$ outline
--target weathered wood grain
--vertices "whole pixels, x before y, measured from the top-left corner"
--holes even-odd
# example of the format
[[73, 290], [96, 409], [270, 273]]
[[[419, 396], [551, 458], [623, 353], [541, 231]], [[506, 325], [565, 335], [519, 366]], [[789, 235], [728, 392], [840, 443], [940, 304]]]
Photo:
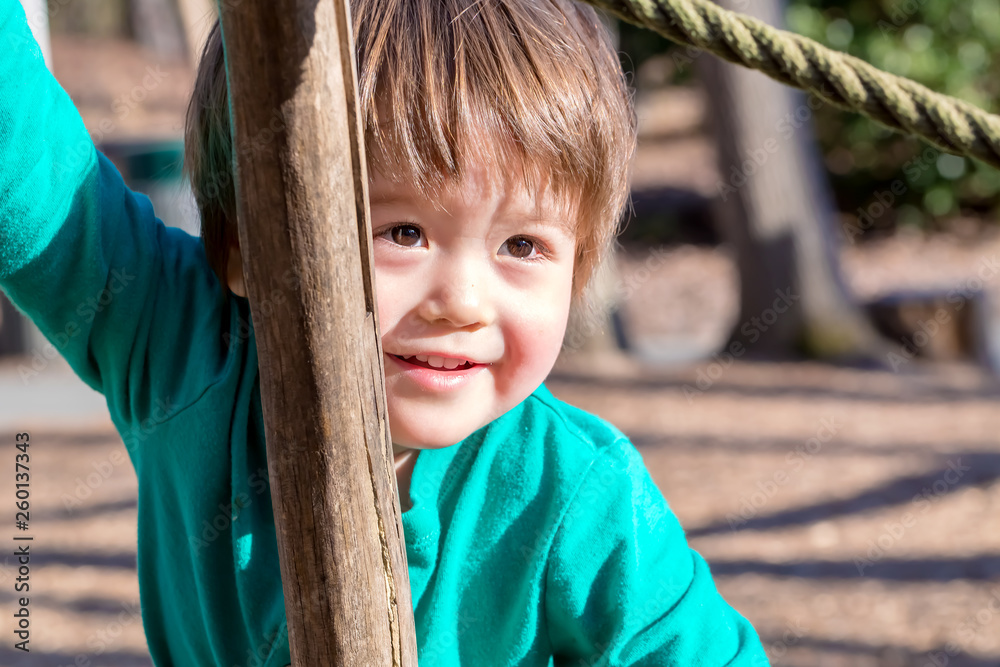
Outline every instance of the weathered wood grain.
[[258, 351], [268, 461], [293, 664], [342, 666], [417, 665], [417, 654], [401, 521], [385, 409], [383, 361], [375, 307], [363, 135], [359, 126], [353, 41], [347, 0], [220, 0], [236, 157], [239, 235]]

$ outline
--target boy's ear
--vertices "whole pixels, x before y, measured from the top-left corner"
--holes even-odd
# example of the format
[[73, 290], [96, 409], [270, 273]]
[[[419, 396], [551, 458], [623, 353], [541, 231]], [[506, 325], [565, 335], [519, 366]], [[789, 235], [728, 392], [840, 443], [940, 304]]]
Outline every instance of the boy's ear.
[[227, 281], [229, 289], [238, 296], [246, 298], [246, 292], [243, 275], [242, 258], [240, 250], [238, 245], [234, 244], [230, 249], [227, 266]]

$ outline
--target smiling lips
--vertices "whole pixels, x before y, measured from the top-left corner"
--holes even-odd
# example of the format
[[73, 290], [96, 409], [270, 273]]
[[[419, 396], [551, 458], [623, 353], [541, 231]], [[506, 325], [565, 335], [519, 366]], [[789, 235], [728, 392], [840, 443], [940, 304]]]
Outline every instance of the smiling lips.
[[394, 357], [413, 365], [439, 371], [459, 371], [468, 369], [478, 364], [464, 359], [446, 357], [434, 355], [419, 355], [391, 355]]
[[[442, 395], [454, 392], [469, 385], [493, 364], [481, 363], [461, 358], [449, 357], [439, 354], [400, 355], [385, 353], [391, 365], [400, 367], [398, 371], [391, 373], [395, 380], [414, 384], [424, 392], [430, 392]], [[387, 367], [387, 378], [391, 375]]]

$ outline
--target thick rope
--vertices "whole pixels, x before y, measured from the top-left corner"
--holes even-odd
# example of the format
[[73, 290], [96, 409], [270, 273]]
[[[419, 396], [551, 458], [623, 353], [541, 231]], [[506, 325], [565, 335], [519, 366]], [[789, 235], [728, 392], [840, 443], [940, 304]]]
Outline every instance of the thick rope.
[[627, 21], [652, 30], [678, 43], [710, 52], [726, 60], [764, 73], [780, 82], [809, 92], [835, 106], [860, 113], [891, 129], [921, 137], [947, 152], [978, 158], [989, 165], [1000, 168], [1000, 117], [986, 112], [971, 104], [933, 91], [911, 80], [884, 72], [855, 57], [829, 49], [810, 39], [772, 27], [756, 19], [724, 9], [707, 0], [585, 0]]

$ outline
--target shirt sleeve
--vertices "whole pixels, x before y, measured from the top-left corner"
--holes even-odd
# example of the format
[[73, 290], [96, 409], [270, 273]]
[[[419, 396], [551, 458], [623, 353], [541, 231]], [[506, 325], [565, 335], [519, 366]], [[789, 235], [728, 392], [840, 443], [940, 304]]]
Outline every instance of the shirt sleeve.
[[105, 394], [113, 420], [120, 423], [140, 423], [149, 418], [166, 419], [195, 398], [216, 375], [228, 352], [223, 316], [227, 295], [210, 269], [199, 240], [178, 229], [167, 228], [155, 217], [148, 197], [129, 191], [115, 167], [97, 150], [70, 98], [47, 69], [18, 0], [0, 0], [0, 183], [0, 287], [20, 310], [33, 320], [55, 349], [33, 350], [33, 361], [20, 367], [23, 381], [30, 382], [32, 373], [44, 372], [44, 360], [58, 352], [90, 387]]
[[587, 471], [558, 528], [549, 557], [545, 597], [548, 626], [555, 667], [584, 664], [606, 667], [718, 666], [729, 665], [764, 667], [769, 664], [755, 629], [719, 595], [705, 560], [687, 545], [682, 528], [648, 473], [639, 453], [627, 440], [608, 447]]

